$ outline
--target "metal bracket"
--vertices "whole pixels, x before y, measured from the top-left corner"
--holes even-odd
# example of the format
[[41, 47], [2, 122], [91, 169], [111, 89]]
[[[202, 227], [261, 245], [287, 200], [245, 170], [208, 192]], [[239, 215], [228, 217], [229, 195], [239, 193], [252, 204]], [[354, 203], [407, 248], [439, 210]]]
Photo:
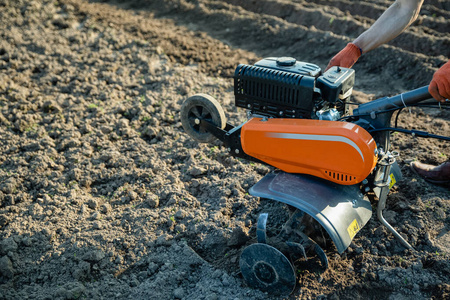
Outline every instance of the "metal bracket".
[[235, 127], [227, 123], [224, 130], [205, 120], [200, 120], [200, 126], [223, 142], [224, 145], [227, 149], [230, 155], [252, 161], [258, 162], [263, 164], [267, 164], [266, 163], [246, 154], [242, 148], [241, 139], [241, 128], [245, 123]]
[[379, 167], [378, 172], [382, 172], [384, 174], [381, 181], [374, 184], [380, 188], [379, 202], [377, 208], [377, 216], [380, 222], [408, 249], [415, 250], [383, 217], [383, 210], [385, 209], [386, 205], [387, 196], [389, 192], [391, 179], [390, 176], [391, 172], [390, 171], [391, 167], [396, 161], [395, 157], [388, 151], [381, 159], [379, 162]]

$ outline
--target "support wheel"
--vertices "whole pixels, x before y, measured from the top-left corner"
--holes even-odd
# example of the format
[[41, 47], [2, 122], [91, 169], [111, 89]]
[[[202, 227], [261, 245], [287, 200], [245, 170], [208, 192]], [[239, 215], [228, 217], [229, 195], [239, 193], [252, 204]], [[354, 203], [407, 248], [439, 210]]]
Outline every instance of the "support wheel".
[[240, 266], [241, 272], [245, 280], [250, 287], [259, 289], [270, 294], [283, 295], [289, 295], [294, 290], [296, 283], [296, 277], [294, 269], [288, 258], [275, 248], [266, 244], [257, 243], [249, 246], [242, 252], [240, 259]]
[[213, 134], [205, 130], [200, 124], [200, 120], [211, 123], [221, 129], [224, 129], [226, 125], [226, 120], [224, 112], [219, 103], [211, 96], [204, 94], [196, 94], [196, 95], [189, 97], [183, 104], [181, 108], [181, 122], [184, 129], [192, 138], [201, 143], [206, 143], [214, 141], [215, 137]]

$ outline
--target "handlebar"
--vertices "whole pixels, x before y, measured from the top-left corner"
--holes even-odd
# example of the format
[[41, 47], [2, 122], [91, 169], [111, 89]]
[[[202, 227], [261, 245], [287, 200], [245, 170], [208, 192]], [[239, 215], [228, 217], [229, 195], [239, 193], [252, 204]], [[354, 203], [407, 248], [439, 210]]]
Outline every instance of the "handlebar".
[[359, 105], [359, 107], [352, 112], [356, 115], [363, 114], [369, 114], [372, 112], [382, 111], [391, 109], [395, 108], [399, 108], [405, 107], [409, 105], [415, 104], [428, 99], [432, 98], [428, 91], [428, 85], [420, 88], [390, 97], [386, 97], [382, 98], [363, 104]]

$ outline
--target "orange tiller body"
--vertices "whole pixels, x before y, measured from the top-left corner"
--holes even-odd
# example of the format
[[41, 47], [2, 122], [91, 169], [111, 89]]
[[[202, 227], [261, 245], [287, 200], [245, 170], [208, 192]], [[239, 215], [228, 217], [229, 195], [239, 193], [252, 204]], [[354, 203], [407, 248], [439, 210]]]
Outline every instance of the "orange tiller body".
[[267, 163], [288, 173], [301, 173], [316, 176], [334, 182], [345, 185], [357, 184], [365, 179], [375, 167], [377, 160], [377, 151], [376, 144], [371, 135], [361, 127], [352, 123], [344, 122], [302, 119], [285, 119], [277, 118], [269, 119], [253, 118], [243, 125], [241, 132], [241, 141], [244, 152], [249, 155]]

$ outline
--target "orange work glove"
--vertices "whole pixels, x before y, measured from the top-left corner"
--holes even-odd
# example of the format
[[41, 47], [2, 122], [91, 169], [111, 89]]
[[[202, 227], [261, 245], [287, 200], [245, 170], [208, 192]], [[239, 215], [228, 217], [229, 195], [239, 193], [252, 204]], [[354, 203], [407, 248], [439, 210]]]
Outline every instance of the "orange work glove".
[[436, 71], [430, 84], [428, 90], [431, 95], [438, 101], [443, 102], [447, 100], [445, 99], [450, 99], [450, 61], [449, 61], [441, 67], [438, 71]]
[[333, 66], [338, 66], [347, 68], [351, 68], [356, 62], [358, 60], [362, 53], [362, 51], [359, 47], [352, 43], [348, 43], [346, 47], [343, 49], [331, 59], [325, 71], [326, 71]]

